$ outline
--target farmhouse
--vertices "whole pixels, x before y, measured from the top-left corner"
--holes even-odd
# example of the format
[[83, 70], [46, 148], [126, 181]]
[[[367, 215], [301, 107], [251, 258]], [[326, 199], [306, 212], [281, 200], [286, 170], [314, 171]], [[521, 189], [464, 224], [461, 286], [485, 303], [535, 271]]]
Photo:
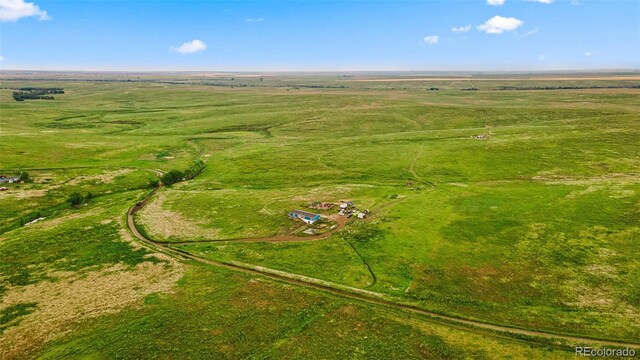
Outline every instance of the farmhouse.
[[18, 176], [11, 177], [7, 177], [3, 175], [0, 175], [0, 183], [16, 183], [20, 181], [20, 177]]
[[293, 210], [289, 213], [289, 217], [293, 219], [299, 219], [305, 222], [305, 223], [312, 224], [319, 220], [321, 217], [321, 215], [299, 210]]

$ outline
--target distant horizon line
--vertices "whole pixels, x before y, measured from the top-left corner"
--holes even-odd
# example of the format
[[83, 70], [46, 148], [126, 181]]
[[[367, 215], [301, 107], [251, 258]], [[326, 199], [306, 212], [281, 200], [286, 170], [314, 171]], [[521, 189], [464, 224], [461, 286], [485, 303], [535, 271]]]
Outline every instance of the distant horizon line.
[[480, 73], [487, 74], [525, 74], [536, 73], [540, 74], [551, 73], [609, 73], [640, 72], [640, 67], [638, 68], [603, 68], [581, 69], [552, 69], [504, 70], [391, 70], [387, 69], [373, 70], [346, 69], [342, 70], [235, 70], [165, 70], [161, 69], [155, 70], [121, 70], [87, 69], [78, 70], [72, 69], [4, 69], [0, 68], [0, 73], [23, 73], [27, 72], [50, 73], [101, 73], [124, 74], [147, 74], [170, 73], [180, 73], [201, 74], [205, 73], [222, 74], [293, 74], [316, 73], [337, 73], [341, 74], [350, 73], [407, 73], [440, 74], [445, 73], [476, 74]]

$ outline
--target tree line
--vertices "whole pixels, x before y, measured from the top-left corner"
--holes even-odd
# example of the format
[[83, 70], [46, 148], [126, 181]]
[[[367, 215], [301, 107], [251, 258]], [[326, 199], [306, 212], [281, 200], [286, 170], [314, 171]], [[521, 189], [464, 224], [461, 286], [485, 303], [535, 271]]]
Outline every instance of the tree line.
[[524, 86], [520, 87], [514, 86], [502, 86], [498, 87], [498, 90], [504, 90], [502, 91], [513, 90], [565, 90], [588, 89], [636, 89], [640, 88], [640, 85], [613, 85], [611, 86]]
[[164, 174], [159, 180], [155, 180], [151, 181], [149, 185], [152, 187], [157, 187], [161, 183], [166, 186], [169, 186], [178, 182], [192, 179], [201, 173], [204, 169], [206, 165], [205, 161], [199, 160], [194, 160], [191, 166], [187, 169], [183, 171], [181, 170], [172, 170]]
[[13, 92], [13, 97], [15, 101], [34, 100], [54, 100], [53, 94], [64, 94], [64, 88], [46, 88], [28, 87], [19, 88]]

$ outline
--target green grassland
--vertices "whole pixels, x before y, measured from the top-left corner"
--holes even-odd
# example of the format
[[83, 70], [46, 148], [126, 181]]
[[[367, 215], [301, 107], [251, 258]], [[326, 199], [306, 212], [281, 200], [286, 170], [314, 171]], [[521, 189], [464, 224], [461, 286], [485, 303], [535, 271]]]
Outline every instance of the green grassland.
[[[640, 343], [640, 89], [499, 90], [501, 86], [538, 87], [626, 87], [639, 85], [631, 80], [488, 79], [472, 82], [480, 91], [462, 91], [470, 80], [364, 81], [327, 75], [201, 80], [185, 75], [142, 77], [140, 81], [96, 81], [92, 76], [41, 76], [47, 80], [4, 78], [0, 91], [0, 173], [12, 176], [25, 169], [36, 181], [11, 185], [0, 197], [0, 336], [18, 345], [19, 333], [53, 313], [50, 294], [89, 279], [121, 279], [85, 287], [89, 298], [111, 299], [102, 311], [90, 312], [43, 330], [22, 352], [0, 346], [10, 357], [77, 358], [203, 357], [238, 358], [498, 358], [508, 354], [518, 358], [568, 357], [572, 353], [498, 338], [314, 291], [190, 262], [179, 262], [133, 241], [124, 226], [124, 214], [163, 172], [187, 169], [195, 158], [207, 162], [204, 171], [193, 179], [162, 188], [135, 218], [141, 229], [152, 238], [168, 242], [221, 241], [175, 245], [180, 249], [213, 260], [253, 264], [383, 293], [426, 310], [515, 327]], [[288, 219], [287, 213], [315, 201], [353, 200], [359, 208], [373, 211], [366, 220], [353, 220], [327, 239], [293, 243], [235, 242], [223, 240], [292, 234], [302, 226]], [[23, 86], [64, 87], [66, 93], [51, 100], [13, 102], [10, 88]], [[72, 191], [93, 196], [75, 208], [66, 202]], [[147, 284], [133, 274], [145, 270], [151, 280]], [[129, 289], [114, 284], [140, 281]], [[26, 302], [26, 294], [38, 295]]]
[[358, 359], [373, 358], [405, 359], [412, 358], [449, 359], [478, 358], [498, 358], [502, 354], [514, 353], [513, 358], [568, 358], [571, 353], [551, 348], [538, 348], [503, 339], [487, 339], [486, 335], [472, 333], [464, 334], [445, 325], [416, 322], [399, 313], [390, 313], [377, 308], [344, 301], [284, 285], [233, 273], [194, 266], [184, 276], [173, 295], [151, 295], [144, 299], [144, 307], [80, 324], [76, 335], [64, 337], [50, 344], [39, 356], [44, 359], [67, 358], [213, 358], [257, 358], [261, 359], [296, 358]]

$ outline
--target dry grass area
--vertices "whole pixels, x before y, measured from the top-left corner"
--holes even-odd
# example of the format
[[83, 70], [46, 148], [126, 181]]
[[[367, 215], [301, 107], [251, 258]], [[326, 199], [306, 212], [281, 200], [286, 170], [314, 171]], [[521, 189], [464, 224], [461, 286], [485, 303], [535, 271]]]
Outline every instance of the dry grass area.
[[215, 229], [207, 229], [200, 227], [198, 223], [188, 219], [176, 212], [164, 209], [163, 205], [166, 200], [166, 193], [159, 192], [154, 200], [152, 200], [138, 213], [140, 222], [148, 228], [151, 229], [150, 234], [156, 238], [165, 240], [171, 237], [192, 238], [196, 238], [200, 237], [205, 238], [215, 239], [219, 237], [219, 232]]
[[0, 199], [7, 199], [11, 198], [16, 199], [25, 199], [32, 198], [41, 197], [45, 195], [47, 190], [39, 189], [26, 190], [20, 189], [12, 189], [0, 192]]
[[49, 229], [61, 225], [69, 221], [80, 219], [96, 215], [101, 212], [100, 209], [92, 209], [88, 211], [71, 213], [67, 215], [57, 217], [50, 219], [46, 219], [33, 224], [29, 225], [35, 229], [42, 229], [40, 230]]
[[0, 306], [0, 311], [16, 304], [37, 303], [35, 311], [17, 319], [19, 323], [9, 327], [0, 336], [0, 352], [2, 359], [17, 359], [23, 354], [63, 335], [72, 330], [72, 325], [81, 320], [119, 312], [126, 307], [140, 305], [147, 295], [160, 292], [169, 293], [184, 273], [183, 265], [174, 259], [162, 254], [154, 254], [153, 256], [163, 262], [145, 262], [131, 268], [118, 264], [88, 272], [79, 275], [75, 273], [56, 273], [57, 276], [63, 275], [67, 276], [57, 282], [44, 282], [21, 287], [10, 288], [3, 297]]
[[117, 170], [107, 171], [100, 174], [79, 176], [72, 179], [65, 184], [70, 185], [76, 185], [85, 182], [89, 182], [96, 181], [102, 183], [109, 183], [113, 181], [116, 177], [124, 175], [133, 171], [133, 169], [121, 169]]

